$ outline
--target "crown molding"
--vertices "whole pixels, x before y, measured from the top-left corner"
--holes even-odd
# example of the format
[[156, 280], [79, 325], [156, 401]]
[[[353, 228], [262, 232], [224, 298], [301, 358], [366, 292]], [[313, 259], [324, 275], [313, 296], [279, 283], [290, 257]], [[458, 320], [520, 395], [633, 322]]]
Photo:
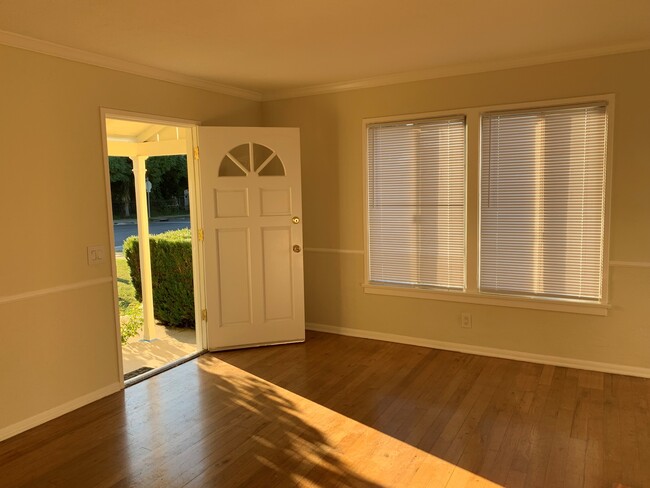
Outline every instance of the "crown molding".
[[513, 59], [461, 64], [339, 82], [261, 92], [236, 87], [178, 73], [118, 59], [6, 31], [0, 30], [0, 44], [123, 72], [254, 101], [269, 101], [326, 94], [448, 77], [502, 70], [567, 61], [639, 51], [650, 50], [650, 41], [643, 41], [600, 48], [578, 50]]
[[10, 32], [0, 30], [0, 44], [12, 47], [49, 55], [69, 60], [123, 72], [172, 83], [254, 101], [262, 101], [261, 93], [218, 83], [161, 69], [139, 64], [62, 45]]
[[316, 85], [282, 90], [268, 91], [263, 93], [262, 101], [269, 101], [335, 93], [359, 89], [378, 87], [441, 78], [495, 71], [597, 57], [639, 51], [650, 50], [650, 41], [638, 42], [600, 48], [594, 48], [505, 60], [471, 63], [440, 67], [423, 70], [391, 74], [348, 81]]

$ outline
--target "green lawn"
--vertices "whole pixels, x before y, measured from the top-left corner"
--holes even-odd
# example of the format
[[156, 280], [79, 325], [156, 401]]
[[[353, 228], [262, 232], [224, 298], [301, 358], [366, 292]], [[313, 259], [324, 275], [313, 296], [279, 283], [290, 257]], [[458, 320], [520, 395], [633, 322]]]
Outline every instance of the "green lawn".
[[116, 257], [117, 279], [120, 312], [124, 312], [132, 303], [136, 303], [135, 292], [130, 275], [129, 268], [125, 258], [123, 257]]
[[142, 317], [142, 306], [135, 296], [135, 290], [133, 286], [128, 265], [124, 256], [116, 256], [117, 282], [119, 302], [121, 331], [121, 338], [123, 345], [127, 342], [129, 338], [137, 335], [142, 327], [143, 320]]

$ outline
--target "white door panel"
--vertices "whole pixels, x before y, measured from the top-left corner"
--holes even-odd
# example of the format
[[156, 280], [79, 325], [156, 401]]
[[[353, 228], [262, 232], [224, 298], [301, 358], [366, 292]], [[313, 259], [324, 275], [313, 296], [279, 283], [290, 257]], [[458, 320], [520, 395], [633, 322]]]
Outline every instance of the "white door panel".
[[291, 230], [289, 226], [283, 227], [262, 227], [262, 243], [264, 295], [264, 317], [266, 321], [285, 319], [292, 319], [293, 315], [292, 266], [292, 243]]
[[212, 350], [304, 340], [304, 309], [299, 136], [299, 129], [271, 128], [200, 127], [198, 131], [203, 211], [208, 347]]
[[222, 326], [241, 325], [247, 325], [251, 324], [252, 308], [252, 296], [250, 278], [250, 243], [249, 230], [245, 228], [225, 228], [216, 230], [216, 248], [213, 252], [217, 253], [218, 263], [217, 268], [221, 276], [238, 276], [237, 280], [219, 280], [218, 287], [218, 309], [220, 313], [220, 322]]

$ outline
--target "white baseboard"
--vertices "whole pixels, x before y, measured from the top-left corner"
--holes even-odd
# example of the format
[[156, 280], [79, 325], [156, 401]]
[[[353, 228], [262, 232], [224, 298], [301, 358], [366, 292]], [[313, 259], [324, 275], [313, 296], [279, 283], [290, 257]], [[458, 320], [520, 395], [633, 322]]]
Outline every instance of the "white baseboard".
[[478, 346], [466, 344], [446, 342], [408, 336], [336, 326], [312, 323], [306, 323], [306, 329], [311, 330], [355, 337], [405, 344], [478, 355], [564, 367], [592, 371], [632, 376], [650, 378], [650, 369], [630, 366], [584, 360], [501, 349]]
[[32, 428], [38, 426], [72, 411], [119, 391], [123, 386], [119, 383], [115, 383], [58, 406], [16, 423], [0, 429], [0, 442]]

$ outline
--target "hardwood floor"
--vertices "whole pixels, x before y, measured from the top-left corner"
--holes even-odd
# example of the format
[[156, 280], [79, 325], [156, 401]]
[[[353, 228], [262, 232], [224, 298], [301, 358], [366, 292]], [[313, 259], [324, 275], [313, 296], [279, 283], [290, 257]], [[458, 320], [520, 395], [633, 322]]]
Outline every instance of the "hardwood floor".
[[467, 486], [548, 487], [650, 487], [650, 380], [525, 363], [312, 332], [305, 344], [208, 354], [0, 444], [0, 486], [95, 487], [127, 486], [150, 487], [463, 487]]

